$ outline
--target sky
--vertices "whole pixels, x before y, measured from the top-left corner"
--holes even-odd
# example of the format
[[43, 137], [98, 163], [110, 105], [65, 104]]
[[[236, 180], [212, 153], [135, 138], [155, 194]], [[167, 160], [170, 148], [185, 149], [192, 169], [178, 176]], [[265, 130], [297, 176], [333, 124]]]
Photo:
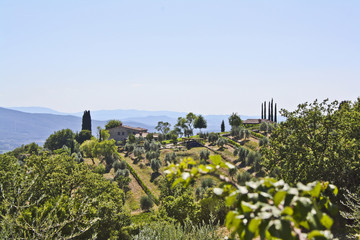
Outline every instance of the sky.
[[31, 106], [42, 106], [65, 112], [80, 112], [84, 110], [117, 109], [164, 110], [210, 114], [230, 114], [234, 112], [246, 115], [260, 115], [261, 103], [273, 99], [280, 108], [294, 110], [298, 104], [328, 98], [332, 100], [356, 100], [360, 95], [360, 0], [320, 0], [314, 1], [292, 0], [233, 0], [133, 0], [129, 1], [113, 0], [100, 1], [82, 0], [41, 1], [37, 0], [0, 0], [0, 107]]

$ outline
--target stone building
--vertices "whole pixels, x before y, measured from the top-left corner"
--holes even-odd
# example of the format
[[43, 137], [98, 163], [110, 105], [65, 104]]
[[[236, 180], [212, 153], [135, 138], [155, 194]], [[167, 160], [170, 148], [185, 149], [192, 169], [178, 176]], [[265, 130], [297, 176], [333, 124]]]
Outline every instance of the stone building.
[[122, 125], [120, 125], [120, 126], [109, 129], [108, 130], [110, 135], [110, 139], [115, 139], [113, 140], [119, 141], [126, 140], [130, 134], [135, 135], [140, 135], [140, 136], [146, 133], [147, 133], [147, 129], [138, 127], [134, 127]]

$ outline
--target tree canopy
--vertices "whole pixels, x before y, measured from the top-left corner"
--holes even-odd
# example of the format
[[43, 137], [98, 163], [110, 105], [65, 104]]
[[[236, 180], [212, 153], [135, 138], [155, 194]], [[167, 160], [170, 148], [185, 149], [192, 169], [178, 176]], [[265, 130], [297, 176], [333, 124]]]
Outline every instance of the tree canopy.
[[315, 101], [311, 103], [300, 104], [296, 110], [291, 112], [286, 110], [281, 110], [282, 115], [286, 117], [286, 121], [281, 123], [274, 130], [271, 136], [269, 146], [262, 147], [262, 152], [265, 157], [265, 164], [268, 170], [276, 174], [287, 182], [291, 183], [295, 183], [299, 181], [306, 182], [317, 180], [329, 181], [334, 183], [340, 187], [345, 187], [352, 190], [358, 190], [360, 181], [360, 98], [355, 103], [346, 102], [341, 105], [336, 101], [329, 103], [327, 99], [322, 102]]
[[63, 129], [58, 131], [57, 131], [50, 135], [46, 140], [44, 144], [44, 147], [50, 150], [54, 150], [62, 148], [63, 146], [67, 146], [69, 148], [73, 150], [74, 146], [74, 143], [75, 135], [71, 129]]
[[197, 129], [207, 128], [207, 123], [203, 116], [202, 115], [198, 115], [195, 120], [194, 123], [194, 127]]
[[228, 120], [229, 120], [229, 124], [230, 124], [232, 128], [235, 127], [237, 127], [241, 125], [242, 123], [242, 121], [240, 117], [237, 113], [232, 113]]
[[112, 128], [117, 127], [122, 125], [122, 122], [119, 120], [109, 120], [105, 126], [106, 131], [107, 130]]

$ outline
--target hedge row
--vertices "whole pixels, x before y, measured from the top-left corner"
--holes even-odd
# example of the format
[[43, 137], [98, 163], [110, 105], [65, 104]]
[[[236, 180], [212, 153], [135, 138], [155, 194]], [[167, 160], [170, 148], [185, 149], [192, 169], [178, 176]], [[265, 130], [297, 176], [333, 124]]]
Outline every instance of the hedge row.
[[253, 146], [248, 146], [246, 143], [245, 146], [243, 146], [237, 142], [236, 142], [229, 138], [226, 138], [229, 144], [230, 143], [234, 148], [234, 146], [239, 147], [245, 148], [244, 147], [252, 151], [256, 151], [256, 148], [251, 147]]
[[264, 135], [262, 135], [262, 134], [251, 131], [250, 132], [252, 136], [257, 138], [260, 139], [264, 137]]
[[136, 171], [133, 168], [127, 161], [126, 163], [128, 168], [131, 173], [134, 177], [145, 192], [152, 200], [156, 205], [159, 205], [160, 203], [159, 199], [155, 197], [155, 196], [150, 190], [147, 186], [138, 175]]

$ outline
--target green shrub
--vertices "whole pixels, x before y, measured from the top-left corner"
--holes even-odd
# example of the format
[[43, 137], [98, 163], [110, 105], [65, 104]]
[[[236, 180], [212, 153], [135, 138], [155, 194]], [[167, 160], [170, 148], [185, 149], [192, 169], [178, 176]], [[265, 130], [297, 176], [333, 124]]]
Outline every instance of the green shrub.
[[213, 179], [211, 178], [205, 178], [201, 180], [201, 187], [204, 189], [210, 188], [214, 186], [215, 184]]
[[140, 230], [139, 234], [134, 236], [133, 240], [167, 240], [171, 239], [188, 240], [217, 240], [221, 238], [220, 234], [218, 232], [218, 225], [212, 224], [214, 223], [208, 224], [196, 225], [189, 221], [188, 221], [183, 225], [174, 223], [164, 222], [156, 222], [148, 225], [144, 227]]
[[95, 167], [94, 172], [100, 174], [104, 174], [106, 170], [104, 165], [103, 164], [99, 164], [99, 165]]
[[238, 184], [242, 185], [246, 184], [244, 183], [248, 181], [251, 179], [251, 174], [249, 172], [246, 171], [238, 173], [237, 177], [236, 177]]
[[141, 209], [145, 211], [147, 211], [153, 207], [153, 201], [147, 196], [142, 196], [140, 200]]

